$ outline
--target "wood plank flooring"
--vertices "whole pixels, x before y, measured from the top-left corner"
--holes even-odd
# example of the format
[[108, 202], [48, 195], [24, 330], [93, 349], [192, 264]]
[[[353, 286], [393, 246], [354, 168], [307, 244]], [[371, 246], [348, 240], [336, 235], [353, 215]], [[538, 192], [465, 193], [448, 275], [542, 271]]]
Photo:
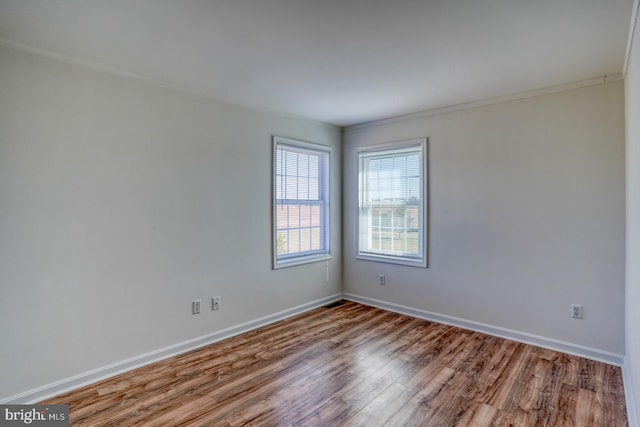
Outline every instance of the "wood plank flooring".
[[618, 367], [453, 327], [393, 313], [347, 301], [341, 301], [194, 351], [143, 367], [43, 402], [69, 404], [71, 424], [81, 426], [243, 426], [474, 426], [627, 426], [621, 371]]

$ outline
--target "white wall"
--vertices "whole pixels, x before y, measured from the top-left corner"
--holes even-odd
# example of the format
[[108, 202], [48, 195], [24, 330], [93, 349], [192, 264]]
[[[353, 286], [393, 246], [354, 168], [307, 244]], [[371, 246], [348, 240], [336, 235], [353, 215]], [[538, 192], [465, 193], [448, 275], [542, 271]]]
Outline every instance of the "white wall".
[[[6, 49], [0, 47], [0, 337], [0, 399], [141, 354], [341, 292], [340, 215], [340, 129], [315, 122], [251, 110], [186, 94], [136, 79], [121, 78]], [[324, 262], [273, 271], [271, 267], [271, 134], [281, 135], [334, 146], [332, 184], [333, 258], [329, 263], [328, 283]], [[203, 299], [203, 314], [191, 316], [191, 299]], [[218, 312], [209, 311], [209, 297], [222, 296], [222, 309]]]
[[[345, 292], [367, 298], [516, 331], [619, 355], [624, 354], [624, 252], [625, 248], [624, 133], [624, 101], [623, 82], [616, 82], [499, 104], [345, 129], [343, 163], [343, 261]], [[428, 269], [398, 266], [355, 259], [355, 213], [357, 204], [356, 147], [422, 136], [429, 137], [430, 219], [430, 253]], [[570, 319], [571, 303], [584, 304], [584, 320]], [[378, 273], [386, 273], [386, 286], [378, 286]]]
[[625, 83], [626, 117], [626, 246], [626, 329], [625, 378], [625, 391], [627, 395], [628, 409], [631, 426], [640, 426], [640, 401], [640, 335], [640, 254], [640, 101], [640, 34], [636, 25]]
[[[340, 130], [325, 124], [243, 108], [182, 93], [143, 81], [104, 74], [0, 47], [0, 384], [0, 400], [49, 383], [334, 294], [346, 292], [621, 354], [624, 350], [624, 139], [623, 84], [618, 82], [512, 102], [345, 130], [343, 158], [344, 276], [341, 272]], [[355, 147], [419, 136], [430, 138], [430, 268], [424, 269], [354, 260]], [[334, 145], [332, 184], [333, 256], [327, 282], [324, 262], [271, 271], [270, 202], [271, 134]], [[640, 251], [640, 177], [640, 128], [628, 118], [627, 259], [637, 259]], [[637, 391], [640, 383], [637, 317], [630, 308], [627, 313], [627, 365]], [[637, 116], [639, 93], [637, 42], [627, 80], [627, 117]], [[640, 270], [627, 262], [627, 305], [638, 306]], [[568, 317], [570, 303], [585, 304], [585, 319], [577, 320]], [[208, 297], [222, 295], [223, 309], [217, 312], [208, 311]], [[201, 297], [204, 313], [192, 317], [189, 302]], [[388, 276], [386, 287], [376, 285], [380, 271]]]

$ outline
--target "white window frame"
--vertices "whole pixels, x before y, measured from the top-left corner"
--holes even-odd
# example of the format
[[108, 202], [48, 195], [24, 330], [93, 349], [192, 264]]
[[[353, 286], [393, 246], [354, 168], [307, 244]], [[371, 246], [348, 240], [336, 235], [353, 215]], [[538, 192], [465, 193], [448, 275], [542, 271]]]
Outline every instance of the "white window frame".
[[[330, 176], [332, 153], [332, 147], [273, 135], [272, 170], [272, 237], [273, 269], [277, 269], [287, 267], [331, 259], [330, 198]], [[320, 250], [303, 252], [278, 257], [278, 229], [277, 218], [278, 200], [284, 200], [278, 198], [277, 189], [277, 152], [280, 147], [288, 147], [295, 151], [300, 151], [318, 155], [325, 159], [320, 163], [319, 191], [320, 195], [319, 202], [308, 202], [321, 205], [321, 226], [320, 237], [322, 246]]]
[[[375, 145], [358, 147], [356, 154], [358, 189], [358, 207], [356, 215], [356, 259], [389, 263], [425, 268], [428, 266], [428, 138], [417, 138], [407, 140], [398, 141]], [[370, 216], [364, 216], [364, 212], [367, 208], [367, 183], [364, 171], [364, 162], [371, 157], [388, 155], [392, 156], [420, 148], [421, 152], [420, 161], [420, 196], [418, 224], [419, 228], [418, 235], [418, 255], [414, 256], [399, 254], [394, 254], [369, 248], [363, 240], [371, 236], [370, 219], [367, 224], [361, 224], [364, 218], [370, 218]], [[363, 233], [361, 226], [366, 227]]]

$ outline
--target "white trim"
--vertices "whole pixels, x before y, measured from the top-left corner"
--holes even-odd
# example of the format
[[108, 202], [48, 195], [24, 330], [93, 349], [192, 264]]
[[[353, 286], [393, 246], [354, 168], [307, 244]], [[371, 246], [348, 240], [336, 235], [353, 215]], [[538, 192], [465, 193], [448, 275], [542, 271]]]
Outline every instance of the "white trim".
[[[360, 260], [395, 264], [423, 268], [428, 268], [429, 247], [429, 231], [428, 226], [429, 220], [428, 216], [429, 210], [429, 140], [427, 136], [358, 147], [356, 151], [357, 173], [355, 178], [358, 185], [358, 208], [355, 214], [355, 244], [356, 252], [355, 257]], [[415, 152], [419, 147], [420, 153], [420, 173], [421, 179], [420, 198], [421, 206], [419, 223], [422, 228], [422, 232], [419, 241], [420, 257], [396, 256], [373, 251], [368, 252], [361, 250], [361, 210], [364, 203], [364, 189], [365, 175], [363, 171], [363, 156], [370, 157], [403, 154], [409, 152]]]
[[[231, 105], [281, 117], [290, 118], [323, 125], [331, 129], [338, 129], [342, 131], [376, 126], [455, 111], [535, 97], [580, 88], [615, 82], [623, 79], [626, 72], [631, 46], [631, 39], [628, 40], [627, 51], [624, 62], [623, 73], [615, 73], [584, 80], [540, 88], [528, 91], [518, 92], [498, 97], [489, 98], [421, 111], [404, 115], [345, 126], [340, 126], [330, 123], [317, 121], [311, 118], [261, 106], [239, 101], [214, 94], [208, 94], [173, 83], [163, 81], [152, 77], [129, 72], [102, 64], [95, 61], [85, 60], [20, 43], [9, 39], [0, 37], [0, 45], [13, 50], [106, 74], [148, 83], [163, 88], [206, 99], [227, 103]], [[634, 33], [639, 0], [634, 0], [632, 23], [630, 34]]]
[[626, 362], [622, 355], [503, 328], [435, 313], [347, 293], [329, 296], [219, 331], [150, 352], [92, 370], [5, 398], [0, 399], [0, 404], [32, 404], [43, 400], [114, 376], [137, 368], [203, 347], [210, 344], [229, 338], [343, 299], [414, 317], [437, 322], [554, 350], [622, 367], [629, 427], [640, 427], [637, 421], [637, 411]]
[[[636, 402], [632, 379], [629, 370], [629, 361], [628, 356], [625, 356], [622, 366], [622, 372], [628, 423], [629, 427], [640, 427], [639, 408], [636, 407]], [[626, 49], [623, 68], [623, 76], [627, 77], [628, 69], [630, 63], [634, 39], [638, 26], [638, 16], [640, 5], [640, 0], [634, 0], [631, 16], [631, 20]]]
[[623, 76], [626, 76], [628, 69], [632, 48], [633, 41], [637, 25], [638, 15], [638, 9], [640, 4], [640, 0], [635, 0], [632, 8], [630, 26], [626, 48], [624, 61], [623, 66]]
[[619, 81], [623, 79], [622, 73], [615, 73], [597, 77], [590, 79], [545, 87], [528, 91], [519, 92], [503, 96], [482, 99], [475, 101], [462, 103], [443, 107], [435, 108], [413, 113], [347, 126], [343, 127], [343, 132], [359, 129], [387, 125], [393, 123], [410, 120], [457, 111], [520, 100], [562, 92], [587, 87], [601, 85]]
[[402, 314], [453, 326], [519, 342], [578, 356], [597, 361], [617, 366], [623, 366], [623, 355], [549, 338], [473, 321], [440, 314], [405, 306], [347, 293], [342, 296], [348, 300]]
[[640, 423], [638, 409], [636, 405], [637, 400], [634, 398], [635, 396], [629, 371], [628, 362], [628, 357], [624, 357], [624, 362], [622, 366], [622, 372], [624, 388], [626, 403], [627, 415], [629, 427], [640, 427]]
[[0, 404], [32, 404], [43, 400], [114, 376], [146, 365], [200, 348], [225, 339], [244, 333], [336, 301], [342, 299], [342, 294], [335, 294], [266, 316], [209, 334], [159, 349], [89, 371], [67, 378], [12, 396], [0, 399]]
[[146, 75], [130, 72], [95, 61], [82, 59], [17, 42], [0, 36], [0, 46], [16, 51], [78, 67], [88, 70], [153, 85], [158, 87], [207, 100], [225, 103], [233, 106], [283, 118], [292, 119], [320, 125], [332, 130], [341, 130], [342, 127], [334, 124], [313, 119], [309, 117], [242, 101], [215, 93], [211, 93], [177, 83], [162, 80]]
[[[271, 218], [272, 236], [272, 266], [273, 270], [322, 261], [326, 261], [332, 258], [331, 239], [332, 241], [331, 197], [332, 191], [331, 180], [333, 156], [333, 148], [330, 146], [273, 135], [272, 140], [272, 192], [271, 196], [272, 202], [272, 214]], [[319, 190], [322, 195], [323, 209], [321, 234], [322, 233], [325, 246], [321, 249], [305, 255], [294, 254], [278, 260], [277, 249], [277, 171], [277, 152], [279, 146], [288, 147], [296, 151], [307, 151], [312, 155], [320, 157], [321, 152], [326, 154], [326, 162], [320, 162], [322, 172], [319, 176]]]

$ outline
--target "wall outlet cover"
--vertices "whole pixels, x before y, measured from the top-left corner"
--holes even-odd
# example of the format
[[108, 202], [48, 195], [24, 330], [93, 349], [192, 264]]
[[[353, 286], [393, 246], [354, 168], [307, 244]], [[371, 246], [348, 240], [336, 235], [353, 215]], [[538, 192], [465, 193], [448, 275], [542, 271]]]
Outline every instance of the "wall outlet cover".
[[571, 314], [572, 318], [582, 319], [583, 317], [583, 306], [578, 304], [572, 304], [571, 307]]

